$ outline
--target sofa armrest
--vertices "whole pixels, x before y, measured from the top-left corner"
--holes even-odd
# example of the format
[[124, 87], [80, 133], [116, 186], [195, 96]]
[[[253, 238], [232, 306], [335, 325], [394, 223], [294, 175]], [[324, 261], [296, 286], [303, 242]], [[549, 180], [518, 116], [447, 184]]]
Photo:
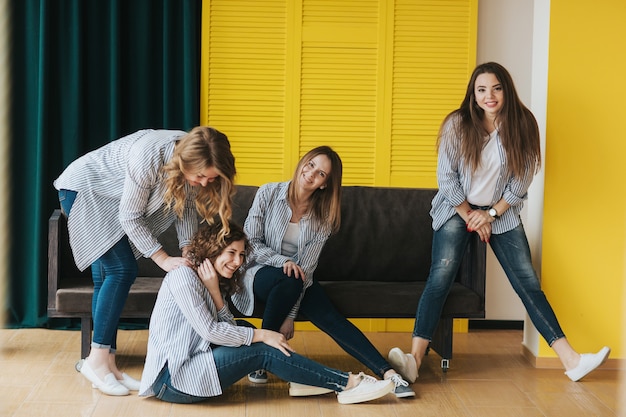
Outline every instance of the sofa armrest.
[[64, 217], [60, 209], [55, 209], [49, 219], [48, 226], [48, 298], [47, 307], [48, 311], [52, 311], [56, 310], [56, 293], [59, 287], [59, 281], [60, 247], [60, 229], [65, 221]]
[[485, 296], [486, 268], [486, 244], [480, 240], [478, 234], [474, 233], [470, 240], [467, 250], [458, 272], [458, 281], [463, 285], [479, 294], [484, 304]]

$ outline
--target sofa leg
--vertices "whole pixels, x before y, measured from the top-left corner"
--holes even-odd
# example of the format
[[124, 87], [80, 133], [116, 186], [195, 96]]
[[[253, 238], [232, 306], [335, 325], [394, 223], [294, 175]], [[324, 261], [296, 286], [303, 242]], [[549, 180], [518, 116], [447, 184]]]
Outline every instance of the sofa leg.
[[90, 350], [92, 327], [92, 323], [91, 316], [82, 316], [81, 319], [81, 359], [86, 358], [89, 354]]
[[444, 373], [449, 369], [450, 361], [452, 357], [452, 347], [453, 325], [453, 318], [440, 318], [439, 322], [434, 334], [430, 347], [442, 357], [441, 366]]

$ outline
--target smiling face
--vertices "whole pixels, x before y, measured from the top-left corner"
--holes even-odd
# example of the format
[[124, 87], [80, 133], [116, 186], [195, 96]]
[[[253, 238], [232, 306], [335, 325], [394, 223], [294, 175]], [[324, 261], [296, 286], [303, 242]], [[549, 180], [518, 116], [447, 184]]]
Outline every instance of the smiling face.
[[217, 273], [222, 277], [230, 279], [237, 270], [243, 263], [245, 258], [245, 244], [244, 240], [239, 240], [231, 243], [220, 253], [214, 261], [213, 265]]
[[311, 159], [302, 166], [299, 178], [299, 184], [302, 189], [306, 191], [311, 192], [326, 186], [327, 179], [331, 172], [332, 164], [328, 156], [321, 154]]
[[483, 73], [477, 76], [474, 86], [474, 95], [477, 105], [484, 110], [486, 119], [494, 120], [504, 105], [504, 96], [502, 84], [493, 73]]
[[185, 173], [184, 176], [186, 181], [192, 186], [199, 186], [206, 187], [208, 183], [214, 182], [215, 180], [219, 178], [219, 173], [215, 167], [208, 167], [198, 172], [192, 173]]

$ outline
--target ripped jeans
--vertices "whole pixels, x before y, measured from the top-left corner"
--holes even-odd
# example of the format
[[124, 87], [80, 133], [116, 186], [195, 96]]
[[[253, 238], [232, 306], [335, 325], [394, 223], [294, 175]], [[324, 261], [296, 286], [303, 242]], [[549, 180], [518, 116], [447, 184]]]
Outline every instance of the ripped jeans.
[[[455, 215], [444, 224], [439, 230], [435, 231], [433, 237], [431, 267], [425, 288], [418, 305], [413, 335], [431, 341], [448, 294], [451, 289], [463, 256], [467, 248], [472, 231], [468, 232], [464, 221], [459, 215]], [[540, 285], [540, 281], [532, 265], [530, 250], [522, 223], [515, 228], [502, 234], [492, 234], [489, 241], [496, 257], [503, 268], [513, 288], [520, 298], [537, 330], [550, 346], [558, 339], [565, 337], [556, 317]]]

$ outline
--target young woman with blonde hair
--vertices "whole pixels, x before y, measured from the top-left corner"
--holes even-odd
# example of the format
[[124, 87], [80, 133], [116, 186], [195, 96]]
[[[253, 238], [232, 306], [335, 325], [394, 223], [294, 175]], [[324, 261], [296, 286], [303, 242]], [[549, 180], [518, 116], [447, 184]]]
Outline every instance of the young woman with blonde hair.
[[198, 226], [198, 216], [211, 224], [216, 216], [220, 218], [226, 234], [231, 213], [231, 197], [234, 191], [233, 181], [236, 171], [228, 137], [214, 128], [201, 126], [190, 131], [142, 130], [114, 141], [79, 158], [70, 164], [53, 184], [58, 191], [62, 211], [68, 218], [69, 239], [76, 265], [82, 271], [91, 266], [94, 289], [92, 308], [94, 327], [90, 354], [80, 365], [80, 372], [102, 392], [109, 395], [128, 395], [130, 390], [138, 390], [139, 382], [117, 368], [115, 360], [117, 325], [131, 286], [136, 278], [137, 268], [136, 258], [142, 256], [151, 258], [160, 268], [167, 272], [188, 263], [188, 259], [167, 254], [156, 238], [175, 222], [180, 247], [184, 254]]

